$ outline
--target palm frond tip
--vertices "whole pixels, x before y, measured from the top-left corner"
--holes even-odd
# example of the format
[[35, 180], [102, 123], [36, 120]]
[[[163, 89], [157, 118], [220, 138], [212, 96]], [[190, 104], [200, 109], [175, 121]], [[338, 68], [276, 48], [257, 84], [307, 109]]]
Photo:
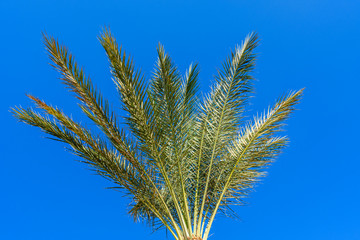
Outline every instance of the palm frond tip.
[[254, 69], [256, 57], [254, 50], [258, 44], [257, 34], [250, 34], [241, 45], [237, 47], [224, 62], [210, 93], [200, 102], [198, 94], [198, 81], [199, 69], [197, 64], [191, 65], [183, 77], [180, 72], [161, 44], [157, 49], [158, 56], [153, 75], [148, 84], [141, 72], [136, 69], [133, 61], [118, 44], [108, 28], [98, 37], [109, 59], [114, 82], [119, 93], [123, 108], [127, 114], [125, 118], [131, 132], [126, 132], [119, 126], [116, 114], [110, 108], [108, 102], [93, 85], [91, 79], [87, 77], [68, 50], [52, 37], [44, 35], [44, 42], [53, 67], [58, 70], [64, 83], [80, 102], [80, 108], [89, 119], [103, 131], [102, 136], [97, 136], [60, 110], [31, 95], [28, 96], [41, 112], [28, 108], [17, 107], [12, 109], [14, 116], [25, 123], [38, 127], [55, 139], [68, 144], [74, 154], [80, 157], [100, 175], [115, 183], [115, 188], [125, 192], [132, 200], [129, 213], [137, 220], [143, 220], [152, 226], [154, 230], [164, 227], [178, 240], [197, 239], [207, 239], [217, 212], [232, 216], [237, 216], [230, 206], [243, 203], [245, 198], [254, 185], [265, 173], [264, 169], [268, 166], [287, 144], [287, 138], [279, 134], [284, 122], [294, 110], [302, 95], [303, 89], [280, 98], [268, 111], [254, 117], [252, 121], [244, 122], [243, 113], [253, 88], [252, 70]]

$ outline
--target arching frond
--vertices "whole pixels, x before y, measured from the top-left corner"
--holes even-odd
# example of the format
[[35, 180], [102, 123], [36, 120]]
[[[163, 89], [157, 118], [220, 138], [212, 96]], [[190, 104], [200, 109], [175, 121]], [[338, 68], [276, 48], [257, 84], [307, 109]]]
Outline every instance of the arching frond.
[[302, 94], [303, 90], [301, 90], [290, 94], [286, 97], [280, 98], [273, 108], [269, 109], [267, 113], [255, 118], [253, 124], [248, 124], [243, 128], [239, 137], [229, 145], [228, 149], [229, 155], [221, 162], [222, 168], [226, 171], [220, 171], [221, 176], [215, 189], [211, 203], [216, 203], [208, 223], [207, 228], [204, 234], [204, 238], [207, 238], [213, 221], [220, 204], [226, 205], [228, 200], [236, 199], [252, 186], [254, 181], [261, 177], [263, 168], [267, 165], [279, 154], [281, 149], [286, 145], [286, 138], [282, 137], [274, 137], [274, 135], [280, 131], [284, 120], [288, 118], [290, 113], [294, 110], [294, 106], [298, 103]]

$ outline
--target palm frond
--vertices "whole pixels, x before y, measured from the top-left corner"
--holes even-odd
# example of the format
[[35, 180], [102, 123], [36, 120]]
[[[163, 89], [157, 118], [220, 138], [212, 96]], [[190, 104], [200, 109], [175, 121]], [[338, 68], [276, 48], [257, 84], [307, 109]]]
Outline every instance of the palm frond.
[[[189, 235], [186, 224], [175, 189], [175, 185], [171, 181], [169, 177], [170, 172], [166, 167], [166, 162], [169, 158], [166, 154], [166, 143], [167, 139], [162, 135], [163, 130], [156, 121], [158, 116], [153, 112], [146, 93], [142, 77], [140, 72], [134, 70], [134, 65], [131, 59], [127, 57], [125, 53], [119, 48], [117, 43], [109, 30], [105, 30], [104, 34], [99, 37], [100, 41], [106, 52], [110, 62], [113, 76], [124, 106], [124, 110], [128, 112], [127, 122], [133, 132], [137, 137], [141, 144], [141, 148], [148, 158], [150, 164], [154, 164], [159, 171], [159, 177], [161, 177], [165, 185], [163, 190], [169, 191], [173, 204], [166, 205], [164, 199], [161, 200], [167, 207], [174, 206], [177, 214], [173, 220], [177, 219], [186, 235]], [[169, 214], [174, 210], [168, 209]]]
[[[12, 110], [14, 114], [21, 121], [40, 128], [46, 133], [52, 135], [55, 139], [71, 145], [71, 151], [76, 155], [84, 159], [83, 162], [91, 166], [95, 169], [96, 173], [110, 180], [122, 188], [127, 190], [132, 197], [137, 201], [142, 200], [147, 208], [142, 210], [155, 212], [152, 216], [160, 219], [163, 225], [171, 227], [172, 226], [162, 205], [158, 203], [158, 197], [152, 188], [136, 167], [114, 149], [110, 150], [105, 141], [101, 140], [99, 136], [94, 137], [90, 132], [67, 116], [62, 111], [47, 104], [43, 101], [33, 96], [28, 95], [35, 103], [37, 107], [46, 111], [45, 117], [31, 109], [16, 108]], [[149, 171], [147, 173], [154, 178], [154, 175]]]
[[118, 44], [108, 28], [98, 37], [109, 60], [113, 80], [119, 93], [122, 106], [126, 113], [125, 120], [129, 130], [123, 130], [118, 122], [116, 114], [75, 60], [71, 53], [54, 38], [44, 35], [44, 42], [53, 66], [60, 72], [63, 82], [80, 102], [80, 108], [104, 134], [96, 135], [60, 110], [33, 96], [28, 95], [39, 111], [28, 108], [17, 107], [12, 110], [14, 116], [24, 123], [38, 127], [53, 139], [65, 143], [73, 154], [78, 156], [98, 174], [113, 182], [115, 186], [110, 188], [124, 192], [126, 196], [131, 198], [129, 214], [136, 220], [144, 221], [155, 230], [162, 228], [169, 230], [176, 240], [207, 240], [215, 217], [219, 213], [232, 217], [237, 217], [231, 206], [244, 204], [245, 199], [257, 183], [265, 174], [265, 170], [287, 144], [288, 138], [278, 135], [285, 121], [294, 110], [302, 95], [303, 90], [281, 97], [272, 108], [250, 121], [244, 122], [245, 108], [253, 88], [253, 78], [251, 74], [255, 64], [254, 50], [258, 44], [257, 34], [250, 34], [241, 45], [237, 47], [224, 62], [215, 79], [215, 83], [211, 91], [201, 102], [198, 98], [198, 83], [199, 69], [197, 64], [191, 65], [183, 76], [162, 45], [158, 46], [155, 70], [148, 84], [141, 71], [137, 70], [132, 59]]
[[242, 130], [240, 135], [235, 141], [231, 143], [227, 150], [230, 155], [225, 161], [229, 164], [226, 168], [227, 172], [221, 172], [224, 183], [217, 184], [220, 188], [215, 190], [220, 196], [215, 200], [216, 204], [208, 223], [208, 226], [204, 234], [204, 238], [207, 238], [218, 208], [222, 204], [227, 205], [226, 200], [237, 198], [238, 195], [243, 195], [243, 191], [249, 189], [255, 180], [262, 176], [262, 169], [267, 165], [279, 154], [281, 149], [286, 145], [286, 138], [282, 137], [274, 137], [274, 134], [278, 133], [283, 125], [283, 121], [289, 117], [290, 113], [294, 111], [294, 106], [298, 103], [303, 92], [303, 88], [302, 90], [292, 93], [285, 97], [280, 98], [272, 109], [269, 109], [267, 113], [256, 117], [253, 124], [247, 124]]
[[[195, 206], [194, 215], [196, 232], [199, 234], [203, 220], [207, 217], [203, 215], [209, 197], [208, 192], [210, 181], [210, 177], [214, 175], [213, 168], [214, 162], [218, 161], [222, 150], [233, 136], [237, 129], [244, 107], [252, 88], [252, 78], [250, 74], [254, 66], [255, 56], [253, 52], [258, 43], [256, 34], [251, 34], [245, 40], [241, 47], [237, 47], [223, 65], [223, 69], [216, 78], [216, 84], [209, 96], [202, 106], [202, 112], [199, 117], [197, 130], [198, 134], [194, 146], [199, 146], [195, 157], [196, 161], [197, 176], [196, 181]], [[199, 210], [199, 216], [196, 215]], [[200, 209], [196, 208], [201, 205]]]

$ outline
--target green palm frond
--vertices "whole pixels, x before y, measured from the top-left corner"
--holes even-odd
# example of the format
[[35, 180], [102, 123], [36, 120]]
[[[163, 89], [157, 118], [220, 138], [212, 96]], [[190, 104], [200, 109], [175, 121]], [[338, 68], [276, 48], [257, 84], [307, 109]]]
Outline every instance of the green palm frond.
[[253, 89], [253, 79], [252, 74], [255, 64], [254, 50], [258, 44], [257, 34], [250, 34], [241, 45], [237, 47], [224, 62], [215, 79], [215, 83], [210, 93], [201, 101], [198, 96], [198, 83], [199, 69], [197, 64], [191, 65], [186, 73], [182, 75], [162, 45], [158, 46], [156, 63], [153, 75], [148, 83], [142, 73], [137, 70], [133, 61], [118, 44], [108, 28], [98, 37], [109, 60], [113, 80], [120, 96], [122, 107], [126, 113], [125, 120], [129, 128], [128, 132], [122, 129], [108, 102], [95, 87], [67, 49], [54, 38], [44, 35], [44, 42], [53, 66], [60, 72], [62, 81], [80, 102], [79, 107], [89, 119], [104, 133], [96, 135], [58, 109], [33, 96], [28, 96], [39, 110], [17, 107], [12, 109], [13, 114], [22, 122], [38, 127], [54, 139], [63, 142], [69, 146], [70, 151], [81, 158], [83, 162], [91, 166], [97, 173], [113, 182], [115, 188], [125, 192], [127, 196], [131, 198], [130, 215], [147, 223], [155, 230], [164, 227], [178, 240], [199, 239], [208, 240], [210, 229], [218, 212], [235, 217], [232, 205], [242, 204], [254, 186], [265, 174], [265, 168], [276, 158], [287, 143], [287, 137], [279, 135], [284, 123], [300, 100], [303, 90], [291, 93], [279, 99], [273, 107], [248, 122], [244, 121], [244, 110]]
[[[199, 134], [195, 139], [195, 143], [197, 154], [195, 163], [197, 171], [195, 195], [195, 207], [194, 216], [195, 222], [194, 227], [197, 234], [200, 234], [204, 210], [211, 208], [211, 201], [208, 201], [210, 180], [214, 173], [213, 168], [214, 163], [220, 159], [221, 152], [229, 141], [233, 138], [238, 126], [244, 106], [251, 91], [252, 79], [250, 73], [254, 66], [255, 56], [252, 51], [257, 45], [257, 35], [251, 34], [245, 40], [241, 47], [237, 47], [226, 60], [223, 65], [223, 69], [216, 78], [216, 84], [210, 94], [201, 106], [201, 110], [196, 130]], [[205, 219], [209, 211], [205, 211]], [[196, 212], [200, 209], [199, 216]]]

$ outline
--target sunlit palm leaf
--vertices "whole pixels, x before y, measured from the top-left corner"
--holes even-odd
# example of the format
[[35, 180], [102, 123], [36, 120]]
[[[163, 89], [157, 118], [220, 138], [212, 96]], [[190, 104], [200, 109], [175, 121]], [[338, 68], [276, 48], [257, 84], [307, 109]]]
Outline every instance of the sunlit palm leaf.
[[253, 78], [251, 74], [255, 63], [255, 55], [253, 51], [258, 44], [257, 35], [253, 33], [247, 37], [241, 46], [237, 47], [225, 61], [215, 80], [215, 84], [210, 93], [203, 101], [198, 102], [198, 65], [191, 65], [183, 77], [162, 46], [158, 46], [158, 57], [153, 75], [148, 86], [142, 73], [136, 69], [133, 61], [118, 45], [110, 30], [106, 29], [99, 39], [108, 57], [114, 82], [119, 93], [123, 108], [127, 114], [125, 118], [130, 130], [126, 132], [120, 128], [116, 114], [111, 110], [109, 105], [75, 61], [72, 55], [52, 37], [44, 36], [44, 41], [53, 65], [61, 74], [62, 81], [76, 96], [80, 103], [80, 108], [103, 133], [102, 137], [95, 135], [60, 110], [35, 97], [29, 95], [41, 112], [19, 107], [13, 109], [14, 115], [21, 121], [40, 128], [54, 139], [68, 144], [72, 152], [83, 159], [82, 162], [90, 165], [100, 175], [116, 183], [114, 188], [125, 192], [131, 199], [130, 213], [134, 218], [147, 222], [154, 230], [164, 227], [178, 240], [201, 239], [206, 240], [216, 215], [220, 212], [230, 216], [236, 215], [231, 206], [243, 203], [256, 182], [265, 174], [264, 169], [270, 164], [286, 145], [287, 137], [278, 136], [284, 121], [294, 109], [302, 94], [302, 90], [280, 98], [271, 109], [250, 121], [244, 123], [244, 109], [252, 92]]

